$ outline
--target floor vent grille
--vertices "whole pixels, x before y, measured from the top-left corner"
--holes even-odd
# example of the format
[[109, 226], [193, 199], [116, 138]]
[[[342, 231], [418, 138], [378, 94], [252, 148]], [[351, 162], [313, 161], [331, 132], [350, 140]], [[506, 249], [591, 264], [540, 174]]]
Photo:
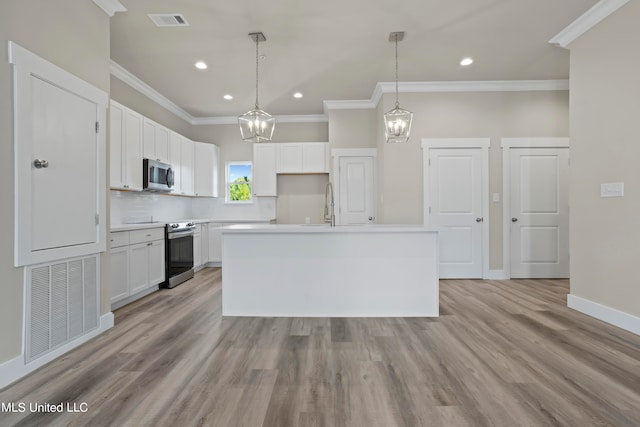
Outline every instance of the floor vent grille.
[[148, 14], [149, 18], [159, 27], [189, 26], [183, 14]]
[[98, 259], [98, 255], [31, 267], [27, 268], [27, 279], [26, 306], [27, 310], [25, 354], [26, 363], [32, 361], [98, 327], [99, 322]]

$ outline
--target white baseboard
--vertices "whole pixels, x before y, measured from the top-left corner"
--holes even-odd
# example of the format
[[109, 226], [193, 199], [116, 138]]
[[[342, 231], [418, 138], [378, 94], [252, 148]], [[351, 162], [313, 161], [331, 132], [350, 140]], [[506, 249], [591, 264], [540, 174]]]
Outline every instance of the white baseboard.
[[484, 279], [489, 280], [506, 280], [511, 279], [505, 270], [489, 270], [485, 276]]
[[570, 308], [623, 329], [638, 335], [640, 335], [640, 317], [635, 316], [612, 308], [571, 294], [567, 296], [567, 306]]
[[25, 365], [25, 358], [23, 354], [0, 364], [0, 390], [55, 359], [95, 337], [103, 333], [114, 326], [114, 316], [112, 312], [108, 312], [100, 317], [100, 323], [99, 327], [76, 339]]

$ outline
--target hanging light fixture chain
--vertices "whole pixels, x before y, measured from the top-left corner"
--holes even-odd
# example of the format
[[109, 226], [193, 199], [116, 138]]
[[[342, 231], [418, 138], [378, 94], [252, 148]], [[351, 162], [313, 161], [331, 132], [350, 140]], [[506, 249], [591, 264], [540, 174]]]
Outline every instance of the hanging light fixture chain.
[[399, 106], [398, 89], [398, 34], [396, 34], [395, 37], [395, 66], [396, 94], [396, 102], [395, 104], [397, 108]]

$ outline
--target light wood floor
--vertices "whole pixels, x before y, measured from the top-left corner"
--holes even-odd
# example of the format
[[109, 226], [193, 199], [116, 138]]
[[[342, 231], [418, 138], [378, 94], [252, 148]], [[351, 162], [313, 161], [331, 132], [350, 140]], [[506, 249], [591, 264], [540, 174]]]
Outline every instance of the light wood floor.
[[0, 425], [227, 426], [553, 426], [640, 426], [640, 337], [566, 309], [567, 280], [441, 281], [441, 316], [437, 319], [409, 318], [221, 318], [221, 282], [219, 269], [206, 269], [176, 289], [161, 291], [115, 312], [116, 327], [1, 392], [0, 402], [88, 403], [86, 414], [0, 413]]

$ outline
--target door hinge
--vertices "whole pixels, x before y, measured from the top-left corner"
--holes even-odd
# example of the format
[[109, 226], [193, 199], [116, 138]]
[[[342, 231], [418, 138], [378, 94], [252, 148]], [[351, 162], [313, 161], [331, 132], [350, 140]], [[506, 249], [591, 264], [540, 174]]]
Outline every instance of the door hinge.
[[99, 225], [99, 214], [96, 214], [95, 217], [95, 224], [98, 225]]
[[429, 213], [430, 215], [431, 213], [431, 209], [430, 205], [428, 209]]
[[97, 120], [95, 123], [95, 132], [98, 133], [99, 133], [99, 123]]

